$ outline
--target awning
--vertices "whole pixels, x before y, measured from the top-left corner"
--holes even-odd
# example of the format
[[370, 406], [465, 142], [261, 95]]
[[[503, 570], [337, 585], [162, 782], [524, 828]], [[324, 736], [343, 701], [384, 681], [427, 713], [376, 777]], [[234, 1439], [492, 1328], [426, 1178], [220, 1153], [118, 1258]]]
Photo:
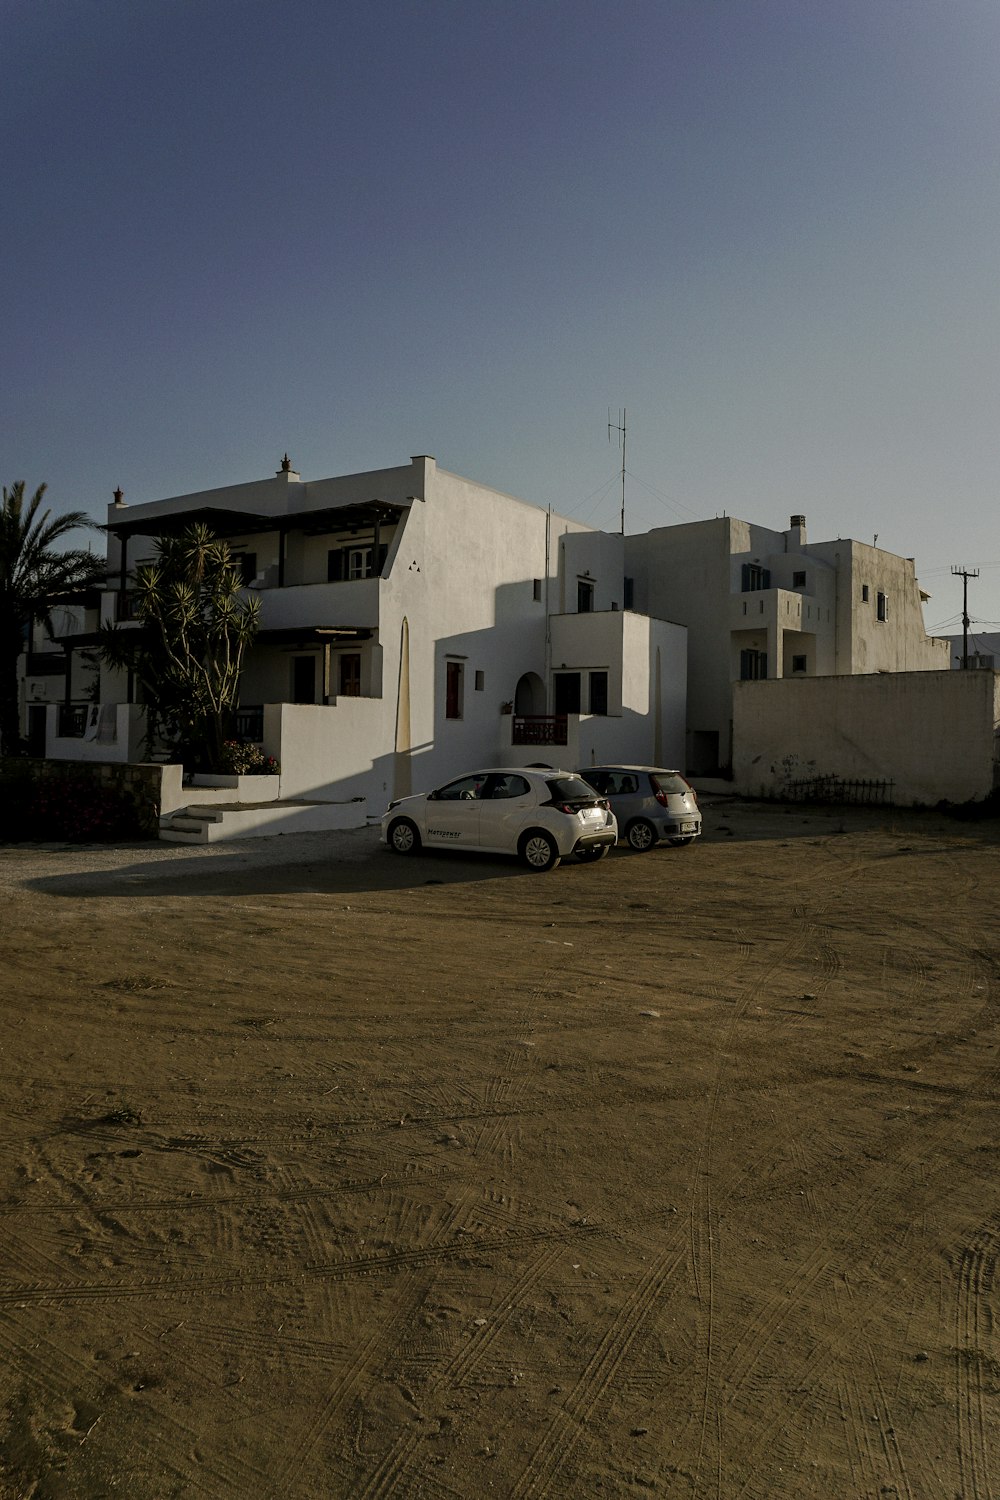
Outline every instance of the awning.
[[320, 535], [338, 531], [372, 529], [376, 524], [395, 523], [407, 506], [374, 499], [367, 501], [275, 515], [210, 506], [148, 516], [116, 516], [104, 529], [122, 540], [134, 535], [155, 537], [179, 535], [198, 522], [207, 526], [214, 536], [222, 538], [287, 530], [300, 530], [310, 535]]
[[365, 641], [372, 638], [374, 631], [366, 627], [334, 626], [299, 626], [261, 629], [254, 638], [253, 644], [313, 647], [321, 645], [339, 645]]

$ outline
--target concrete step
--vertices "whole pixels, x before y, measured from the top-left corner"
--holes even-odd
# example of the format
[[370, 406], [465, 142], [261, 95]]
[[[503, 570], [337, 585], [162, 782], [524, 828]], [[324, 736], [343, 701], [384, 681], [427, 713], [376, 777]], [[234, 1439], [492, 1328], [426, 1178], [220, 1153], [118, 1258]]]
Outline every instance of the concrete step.
[[236, 803], [187, 806], [161, 818], [160, 839], [167, 842], [186, 843], [203, 843], [251, 837], [274, 836], [281, 834], [361, 828], [367, 826], [366, 804], [363, 799], [332, 803], [287, 799], [254, 804]]

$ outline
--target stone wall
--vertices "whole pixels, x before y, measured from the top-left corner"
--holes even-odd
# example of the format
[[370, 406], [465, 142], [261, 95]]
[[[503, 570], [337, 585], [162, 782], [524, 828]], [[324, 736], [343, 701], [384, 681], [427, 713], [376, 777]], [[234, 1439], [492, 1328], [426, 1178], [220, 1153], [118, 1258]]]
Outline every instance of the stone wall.
[[73, 782], [91, 781], [97, 786], [124, 793], [131, 799], [135, 809], [135, 838], [158, 838], [163, 772], [171, 768], [156, 764], [83, 762], [0, 757], [0, 776], [26, 777], [36, 781], [55, 778]]

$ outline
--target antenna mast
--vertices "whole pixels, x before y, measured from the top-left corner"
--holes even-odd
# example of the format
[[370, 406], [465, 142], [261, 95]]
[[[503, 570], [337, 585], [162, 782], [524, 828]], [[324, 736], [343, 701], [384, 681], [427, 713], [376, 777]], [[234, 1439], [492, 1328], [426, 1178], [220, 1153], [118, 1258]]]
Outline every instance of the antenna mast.
[[968, 612], [968, 582], [970, 578], [978, 578], [980, 570], [969, 570], [953, 566], [951, 570], [953, 576], [960, 576], [963, 580], [963, 641], [962, 670], [968, 670], [968, 630], [970, 622]]
[[626, 465], [626, 412], [624, 408], [620, 410], [618, 423], [613, 424], [611, 418], [611, 412], [609, 407], [608, 420], [608, 437], [610, 443], [612, 431], [616, 431], [619, 436], [619, 443], [622, 457], [621, 464], [621, 534], [625, 535], [625, 487]]

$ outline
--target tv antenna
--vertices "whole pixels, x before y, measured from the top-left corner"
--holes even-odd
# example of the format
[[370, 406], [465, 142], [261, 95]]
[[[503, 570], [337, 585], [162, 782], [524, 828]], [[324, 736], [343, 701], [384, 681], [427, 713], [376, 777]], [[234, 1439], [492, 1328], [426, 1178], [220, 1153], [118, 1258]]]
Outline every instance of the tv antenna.
[[625, 535], [625, 487], [626, 465], [626, 412], [624, 408], [619, 411], [619, 422], [613, 423], [611, 417], [611, 411], [609, 407], [608, 418], [608, 437], [610, 443], [612, 430], [618, 433], [621, 456], [621, 534]]

